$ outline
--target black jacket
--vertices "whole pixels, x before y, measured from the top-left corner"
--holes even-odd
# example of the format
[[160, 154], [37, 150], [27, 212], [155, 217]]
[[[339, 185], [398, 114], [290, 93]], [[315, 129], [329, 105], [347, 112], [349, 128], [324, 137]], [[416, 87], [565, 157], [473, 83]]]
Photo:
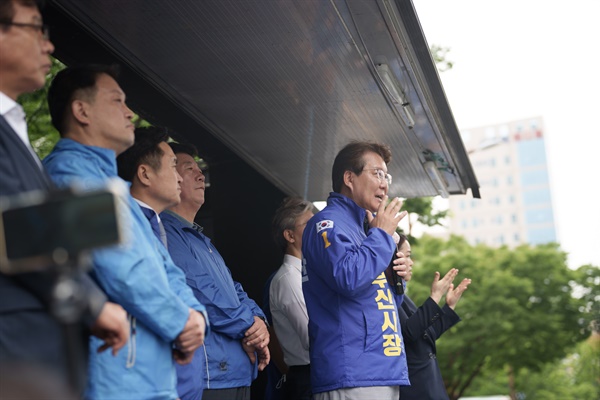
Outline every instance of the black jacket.
[[446, 305], [441, 309], [430, 297], [418, 308], [406, 294], [404, 300], [398, 310], [401, 323], [402, 334], [404, 341], [411, 386], [400, 386], [400, 400], [435, 400], [448, 399], [441, 373], [437, 362], [435, 341], [448, 329], [461, 320], [451, 308]]
[[[55, 276], [49, 272], [36, 272], [8, 276], [0, 273], [0, 363], [24, 362], [47, 366], [65, 377], [67, 365], [66, 349], [60, 325], [50, 314], [49, 307]], [[8, 196], [34, 190], [48, 190], [52, 188], [51, 180], [40, 167], [29, 150], [4, 118], [0, 115], [0, 196]], [[92, 301], [85, 315], [87, 322], [94, 321], [106, 300], [105, 296], [86, 274], [78, 274], [77, 279], [81, 281], [85, 291], [91, 294]], [[81, 351], [82, 355], [87, 354], [87, 341]]]

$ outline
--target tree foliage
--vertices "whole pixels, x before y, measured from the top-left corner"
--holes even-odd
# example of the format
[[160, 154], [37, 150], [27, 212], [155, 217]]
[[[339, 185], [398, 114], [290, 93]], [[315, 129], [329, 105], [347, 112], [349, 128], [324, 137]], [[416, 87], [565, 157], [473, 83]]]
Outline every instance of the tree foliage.
[[506, 247], [494, 248], [483, 245], [471, 246], [462, 238], [454, 236], [447, 241], [425, 236], [412, 248], [415, 261], [415, 275], [410, 283], [409, 294], [420, 305], [428, 295], [434, 272], [438, 271], [443, 274], [452, 267], [460, 269], [458, 281], [465, 277], [471, 278], [473, 282], [456, 309], [463, 321], [439, 340], [438, 359], [450, 398], [456, 399], [465, 394], [474, 381], [486, 372], [506, 374], [510, 371], [518, 372], [526, 369], [534, 372], [542, 370], [546, 364], [564, 358], [569, 350], [589, 334], [585, 299], [572, 296], [576, 285], [590, 287], [589, 282], [582, 282], [580, 274], [567, 268], [566, 255], [555, 243], [533, 247], [524, 245], [512, 250]]
[[447, 56], [450, 51], [450, 48], [444, 47], [437, 45], [433, 44], [430, 48], [431, 54], [439, 72], [444, 72], [451, 69], [453, 66], [453, 62], [447, 59]]
[[404, 200], [403, 209], [408, 211], [409, 213], [406, 218], [407, 218], [409, 227], [407, 235], [412, 238], [412, 232], [414, 225], [418, 222], [427, 226], [443, 225], [441, 221], [448, 216], [449, 210], [433, 211], [432, 197], [420, 197], [418, 198], [412, 198]]
[[55, 58], [51, 57], [52, 63], [51, 68], [46, 78], [46, 82], [43, 88], [34, 92], [21, 95], [17, 100], [25, 110], [29, 138], [33, 148], [42, 160], [52, 149], [59, 138], [58, 131], [52, 126], [47, 101], [48, 89], [52, 80], [60, 70], [64, 69], [65, 65]]
[[571, 399], [584, 400], [596, 400], [600, 398], [600, 336], [596, 333], [587, 340], [579, 344], [569, 356], [555, 363], [546, 364], [540, 372], [535, 372], [525, 369], [521, 371], [517, 378], [519, 397], [524, 399], [555, 400]]

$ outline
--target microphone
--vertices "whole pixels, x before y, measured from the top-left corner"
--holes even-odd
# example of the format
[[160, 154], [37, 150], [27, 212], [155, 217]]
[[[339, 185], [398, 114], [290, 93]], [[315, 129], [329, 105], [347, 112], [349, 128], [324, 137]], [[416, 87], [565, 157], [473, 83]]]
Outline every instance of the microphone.
[[397, 295], [404, 294], [403, 278], [398, 276], [396, 272], [393, 269], [394, 264], [393, 261], [397, 259], [397, 252], [400, 250], [398, 246], [400, 239], [399, 235], [395, 231], [392, 236], [396, 244], [396, 249], [388, 267], [390, 271], [391, 275], [392, 287]]

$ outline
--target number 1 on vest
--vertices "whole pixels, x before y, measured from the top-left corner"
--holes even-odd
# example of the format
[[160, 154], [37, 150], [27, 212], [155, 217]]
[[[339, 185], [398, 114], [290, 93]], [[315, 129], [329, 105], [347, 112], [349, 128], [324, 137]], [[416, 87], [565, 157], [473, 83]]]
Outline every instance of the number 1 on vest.
[[324, 248], [328, 248], [331, 244], [328, 240], [327, 235], [327, 231], [323, 231], [321, 235], [323, 237], [324, 243], [325, 244]]

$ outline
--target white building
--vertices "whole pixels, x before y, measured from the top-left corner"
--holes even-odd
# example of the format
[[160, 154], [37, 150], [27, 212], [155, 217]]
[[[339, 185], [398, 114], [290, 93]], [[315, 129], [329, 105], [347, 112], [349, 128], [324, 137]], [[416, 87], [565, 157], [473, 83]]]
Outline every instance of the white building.
[[474, 199], [469, 195], [450, 196], [449, 207], [452, 214], [449, 225], [450, 233], [464, 236], [472, 244], [483, 243], [494, 246], [505, 245], [513, 246], [523, 243], [538, 244], [556, 241], [556, 235], [546, 159], [543, 120], [540, 117], [466, 130], [461, 132], [467, 150], [480, 185], [481, 199]]

